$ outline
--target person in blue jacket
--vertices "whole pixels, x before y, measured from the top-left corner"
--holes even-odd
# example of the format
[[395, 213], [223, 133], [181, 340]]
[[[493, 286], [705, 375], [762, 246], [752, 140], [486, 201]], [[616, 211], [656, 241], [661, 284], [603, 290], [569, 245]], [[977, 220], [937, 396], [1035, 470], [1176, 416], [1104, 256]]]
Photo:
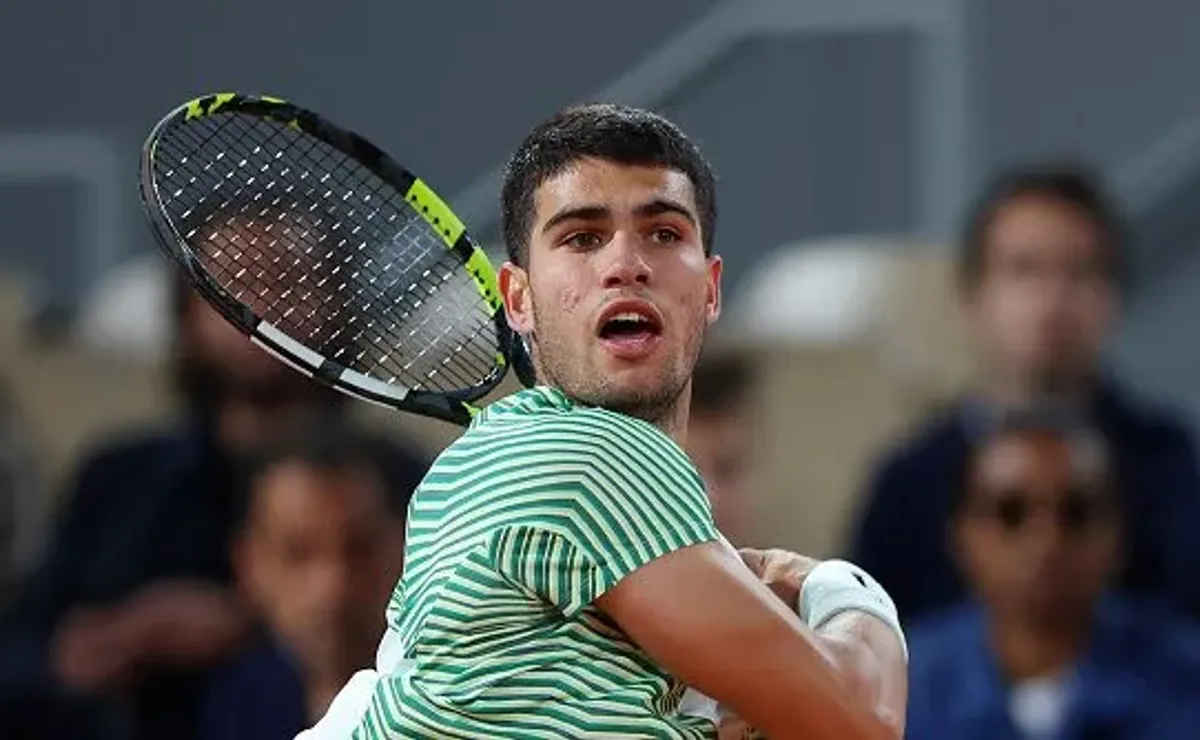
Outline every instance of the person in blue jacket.
[[1032, 409], [1008, 414], [980, 433], [962, 468], [947, 539], [975, 602], [928, 619], [910, 633], [910, 688], [907, 736], [913, 740], [1179, 740], [1200, 737], [1200, 630], [1162, 607], [1115, 593], [1111, 585], [1120, 565], [1122, 526], [1111, 453], [1102, 435], [1074, 417], [1051, 409]]

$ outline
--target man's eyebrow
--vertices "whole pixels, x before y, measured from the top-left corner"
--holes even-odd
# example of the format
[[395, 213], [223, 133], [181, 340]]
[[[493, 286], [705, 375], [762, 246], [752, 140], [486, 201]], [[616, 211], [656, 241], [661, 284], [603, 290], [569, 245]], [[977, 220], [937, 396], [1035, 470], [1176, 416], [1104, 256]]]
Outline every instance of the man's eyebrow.
[[548, 219], [541, 229], [542, 233], [547, 233], [556, 226], [566, 221], [572, 220], [591, 221], [602, 220], [611, 217], [611, 212], [608, 208], [601, 206], [580, 206], [563, 209]]
[[[541, 230], [544, 234], [564, 222], [573, 220], [586, 221], [597, 221], [606, 219], [611, 217], [611, 210], [607, 207], [586, 205], [566, 208], [560, 211], [546, 221]], [[635, 208], [635, 214], [643, 218], [672, 213], [683, 217], [694, 226], [698, 225], [696, 218], [691, 210], [681, 203], [667, 198], [657, 198]]]
[[658, 198], [638, 207], [634, 212], [640, 217], [650, 217], [672, 213], [682, 216], [690, 222], [693, 226], [697, 226], [695, 214], [683, 204], [673, 200], [662, 198]]

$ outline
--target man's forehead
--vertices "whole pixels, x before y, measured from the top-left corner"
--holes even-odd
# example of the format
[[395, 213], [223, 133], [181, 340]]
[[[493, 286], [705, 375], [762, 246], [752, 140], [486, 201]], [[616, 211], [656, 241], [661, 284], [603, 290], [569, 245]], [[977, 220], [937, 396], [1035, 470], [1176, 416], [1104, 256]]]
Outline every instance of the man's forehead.
[[200, 239], [210, 241], [215, 240], [228, 241], [271, 237], [278, 238], [287, 237], [296, 238], [309, 235], [319, 230], [322, 221], [313, 215], [296, 212], [269, 210], [260, 212], [256, 211], [248, 211], [215, 215], [199, 226], [196, 231]]
[[192, 241], [207, 269], [225, 277], [245, 266], [272, 264], [277, 269], [255, 278], [261, 283], [259, 290], [282, 289], [293, 287], [287, 274], [291, 270], [316, 272], [321, 252], [319, 246], [329, 235], [318, 218], [307, 214], [271, 210], [263, 212], [252, 211], [216, 216], [198, 228]]
[[690, 179], [685, 173], [663, 165], [632, 165], [593, 159], [586, 159], [574, 163], [544, 181], [535, 192], [536, 220], [542, 221], [565, 209], [599, 207], [609, 209], [616, 213], [628, 212], [655, 200], [665, 200], [678, 203], [695, 214], [696, 208], [694, 187]]
[[1029, 432], [1012, 435], [995, 440], [985, 451], [982, 468], [986, 472], [998, 475], [1024, 473], [1035, 467], [1040, 469], [1049, 466], [1074, 475], [1092, 476], [1104, 473], [1107, 466], [1107, 457], [1102, 443], [1097, 439], [1085, 436], [1066, 436], [1055, 434]]
[[315, 504], [330, 506], [346, 511], [371, 510], [386, 505], [383, 483], [376, 472], [359, 463], [352, 463], [335, 467], [327, 467], [296, 459], [284, 459], [263, 472], [257, 482], [255, 492], [265, 503], [269, 511], [275, 508], [309, 510]]
[[1043, 440], [1034, 439], [1024, 434], [1012, 434], [995, 438], [984, 447], [979, 462], [979, 470], [985, 476], [1001, 476], [1023, 475], [1032, 467], [1038, 465], [1046, 459], [1046, 450], [1039, 445]]

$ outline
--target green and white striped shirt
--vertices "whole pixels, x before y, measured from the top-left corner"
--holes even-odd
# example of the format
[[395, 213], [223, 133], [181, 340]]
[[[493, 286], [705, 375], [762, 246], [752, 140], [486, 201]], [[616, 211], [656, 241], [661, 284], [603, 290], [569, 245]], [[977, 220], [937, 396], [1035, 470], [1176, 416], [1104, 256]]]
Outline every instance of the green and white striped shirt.
[[716, 738], [713, 720], [679, 711], [685, 688], [645, 655], [593, 603], [630, 572], [674, 550], [719, 538], [702, 481], [682, 449], [649, 423], [602, 409], [578, 406], [556, 389], [541, 387], [521, 391], [489, 406], [437, 460], [415, 494], [410, 508], [405, 571], [388, 607], [388, 630], [379, 654], [380, 678], [354, 740], [391, 740], [398, 738]]

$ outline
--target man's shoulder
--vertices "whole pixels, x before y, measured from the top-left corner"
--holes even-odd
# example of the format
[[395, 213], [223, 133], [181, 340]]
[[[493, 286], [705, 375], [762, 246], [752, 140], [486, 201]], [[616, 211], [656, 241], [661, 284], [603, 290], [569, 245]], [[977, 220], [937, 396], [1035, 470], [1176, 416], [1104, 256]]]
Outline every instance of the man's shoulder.
[[129, 493], [142, 490], [173, 470], [181, 469], [202, 459], [203, 442], [196, 431], [185, 425], [122, 431], [86, 448], [73, 470], [68, 495], [71, 499], [88, 498], [102, 492], [107, 499], [114, 490]]
[[911, 737], [945, 738], [969, 736], [969, 727], [980, 706], [992, 706], [995, 698], [992, 694], [1000, 690], [984, 636], [983, 615], [979, 607], [961, 606], [921, 619], [917, 625], [908, 629], [909, 669], [908, 729]]
[[[578, 503], [598, 496], [606, 501], [636, 497], [662, 498], [669, 491], [672, 496], [704, 497], [704, 484], [688, 456], [669, 436], [645, 421], [605, 409], [578, 405], [554, 389], [537, 388], [519, 392], [484, 410], [467, 431], [438, 456], [418, 495], [418, 501], [469, 490], [505, 492], [505, 506], [515, 506], [518, 499], [534, 502], [553, 496]], [[473, 497], [475, 508], [486, 498]]]
[[1200, 691], [1200, 628], [1193, 621], [1171, 616], [1163, 629], [1149, 634], [1147, 638], [1159, 641], [1158, 656], [1162, 674], [1168, 679], [1167, 683], [1177, 688], [1188, 687], [1184, 693], [1194, 696]]
[[982, 610], [973, 603], [949, 608], [936, 614], [921, 619], [907, 631], [910, 657], [910, 671], [914, 684], [920, 683], [927, 687], [931, 684], [953, 685], [966, 662], [985, 653], [984, 636], [984, 618]]
[[1099, 394], [1098, 404], [1102, 419], [1109, 430], [1118, 432], [1125, 439], [1141, 443], [1144, 447], [1160, 449], [1164, 447], [1191, 450], [1193, 443], [1193, 430], [1183, 413], [1157, 398], [1139, 393], [1124, 385], [1109, 381], [1102, 388]]
[[216, 691], [234, 694], [253, 688], [270, 690], [282, 688], [288, 690], [302, 690], [302, 681], [298, 671], [282, 650], [271, 641], [263, 640], [255, 643], [214, 670], [211, 675], [211, 687]]
[[205, 740], [234, 737], [280, 737], [293, 734], [303, 728], [306, 718], [304, 685], [301, 675], [280, 649], [271, 642], [265, 640], [248, 649], [212, 672], [209, 677], [202, 710], [202, 735]]
[[81, 468], [110, 465], [120, 465], [147, 459], [162, 459], [183, 452], [189, 452], [199, 444], [199, 434], [186, 425], [164, 425], [159, 427], [119, 429], [105, 436], [103, 440], [97, 440], [87, 447], [81, 460]]
[[1200, 625], [1158, 600], [1135, 597], [1128, 594], [1113, 593], [1106, 596], [1098, 609], [1098, 639], [1095, 645], [1106, 653], [1118, 655], [1132, 664], [1141, 664], [1143, 672], [1169, 676], [1174, 683], [1200, 689]]
[[916, 420], [894, 437], [875, 457], [875, 468], [880, 475], [894, 475], [919, 473], [935, 466], [940, 469], [945, 462], [953, 458], [955, 451], [961, 448], [965, 439], [963, 427], [961, 403], [953, 402], [939, 407]]

